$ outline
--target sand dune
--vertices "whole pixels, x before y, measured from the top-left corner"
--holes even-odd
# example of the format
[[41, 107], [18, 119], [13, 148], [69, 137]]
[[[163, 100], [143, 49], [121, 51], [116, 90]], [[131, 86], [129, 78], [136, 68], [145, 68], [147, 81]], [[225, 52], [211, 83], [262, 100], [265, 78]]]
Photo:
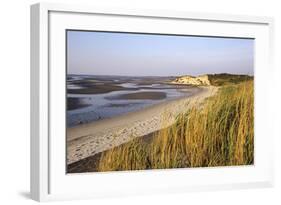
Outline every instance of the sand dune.
[[137, 137], [143, 136], [161, 129], [161, 128], [169, 126], [174, 122], [177, 115], [188, 110], [191, 106], [198, 105], [206, 98], [216, 93], [217, 87], [210, 86], [206, 87], [201, 87], [197, 92], [192, 94], [191, 96], [167, 102], [149, 107], [142, 110], [110, 119], [106, 119], [95, 122], [82, 125], [67, 129], [67, 165], [72, 163], [119, 145], [127, 142]]

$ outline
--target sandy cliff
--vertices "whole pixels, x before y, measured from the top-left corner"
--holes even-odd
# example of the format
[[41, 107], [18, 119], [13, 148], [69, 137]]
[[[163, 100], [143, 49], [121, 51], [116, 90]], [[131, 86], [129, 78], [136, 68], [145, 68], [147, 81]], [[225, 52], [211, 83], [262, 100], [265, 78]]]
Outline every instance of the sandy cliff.
[[209, 80], [208, 75], [202, 75], [197, 77], [191, 76], [183, 76], [176, 78], [173, 82], [172, 80], [172, 84], [178, 84], [195, 85], [211, 85]]

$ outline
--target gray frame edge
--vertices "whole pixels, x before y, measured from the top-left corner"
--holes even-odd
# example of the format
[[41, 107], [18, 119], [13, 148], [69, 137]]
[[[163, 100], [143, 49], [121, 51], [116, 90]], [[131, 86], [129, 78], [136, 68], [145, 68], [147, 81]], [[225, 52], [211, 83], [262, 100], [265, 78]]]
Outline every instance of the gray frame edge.
[[48, 54], [48, 32], [46, 32], [48, 27], [48, 10], [40, 3], [31, 5], [30, 10], [30, 193], [31, 199], [38, 201], [46, 201], [49, 193], [49, 187], [48, 180], [49, 182], [48, 169], [48, 139], [46, 135], [48, 136], [48, 132], [46, 132], [46, 126], [43, 122], [48, 122], [48, 117], [46, 113], [48, 110], [46, 98], [48, 99], [48, 89], [45, 88], [46, 82], [48, 85], [48, 76], [45, 75], [48, 73], [48, 63], [46, 63], [48, 59], [47, 52]]
[[39, 136], [39, 60], [40, 62], [39, 55], [39, 49], [40, 51], [39, 43], [40, 21], [39, 19], [40, 7], [39, 3], [31, 6], [30, 11], [30, 67], [31, 65], [30, 72], [30, 118], [31, 122], [30, 127], [31, 136], [30, 137], [30, 190], [31, 198], [35, 200], [39, 201], [40, 195], [40, 169], [39, 165], [40, 163], [40, 159], [39, 155], [40, 155], [39, 145], [40, 141]]

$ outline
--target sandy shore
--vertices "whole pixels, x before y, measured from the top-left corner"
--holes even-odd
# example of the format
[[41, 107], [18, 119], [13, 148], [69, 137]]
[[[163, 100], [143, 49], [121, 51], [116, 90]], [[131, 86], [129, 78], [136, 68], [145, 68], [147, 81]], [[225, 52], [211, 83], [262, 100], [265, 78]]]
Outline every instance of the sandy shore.
[[177, 115], [188, 110], [192, 106], [199, 104], [206, 98], [215, 94], [217, 90], [217, 87], [210, 86], [206, 87], [201, 87], [198, 92], [192, 94], [191, 96], [176, 100], [167, 102], [149, 107], [142, 110], [110, 119], [100, 120], [101, 121], [86, 124], [67, 129], [67, 165], [101, 152], [127, 142], [137, 137], [143, 136], [169, 126], [174, 122]]

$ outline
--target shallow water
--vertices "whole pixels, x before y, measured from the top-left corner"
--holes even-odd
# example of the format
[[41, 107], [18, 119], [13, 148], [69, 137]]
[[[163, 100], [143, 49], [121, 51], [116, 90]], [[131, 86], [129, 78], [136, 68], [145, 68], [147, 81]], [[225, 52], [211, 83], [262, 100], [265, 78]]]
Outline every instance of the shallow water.
[[[131, 112], [140, 110], [146, 107], [164, 102], [169, 100], [173, 100], [182, 97], [191, 95], [193, 90], [196, 89], [188, 86], [180, 87], [172, 85], [161, 83], [161, 81], [166, 82], [168, 77], [155, 77], [155, 81], [160, 83], [150, 83], [148, 82], [153, 81], [151, 77], [124, 79], [124, 77], [113, 77], [111, 76], [106, 78], [107, 80], [111, 79], [113, 82], [124, 83], [118, 84], [124, 88], [137, 88], [137, 90], [122, 90], [99, 94], [72, 94], [68, 93], [67, 96], [69, 98], [77, 98], [78, 104], [76, 104], [75, 109], [67, 111], [67, 126], [72, 127], [76, 125], [113, 117]], [[141, 92], [163, 92], [167, 96], [163, 99], [125, 99], [119, 97], [124, 94], [136, 93]], [[72, 85], [76, 78], [69, 78], [67, 82], [68, 89], [78, 89], [83, 88], [78, 84]], [[90, 77], [78, 77], [76, 79], [82, 80]], [[101, 80], [105, 79], [104, 75]], [[146, 98], [144, 93], [143, 98]], [[130, 82], [123, 82], [128, 80]]]

